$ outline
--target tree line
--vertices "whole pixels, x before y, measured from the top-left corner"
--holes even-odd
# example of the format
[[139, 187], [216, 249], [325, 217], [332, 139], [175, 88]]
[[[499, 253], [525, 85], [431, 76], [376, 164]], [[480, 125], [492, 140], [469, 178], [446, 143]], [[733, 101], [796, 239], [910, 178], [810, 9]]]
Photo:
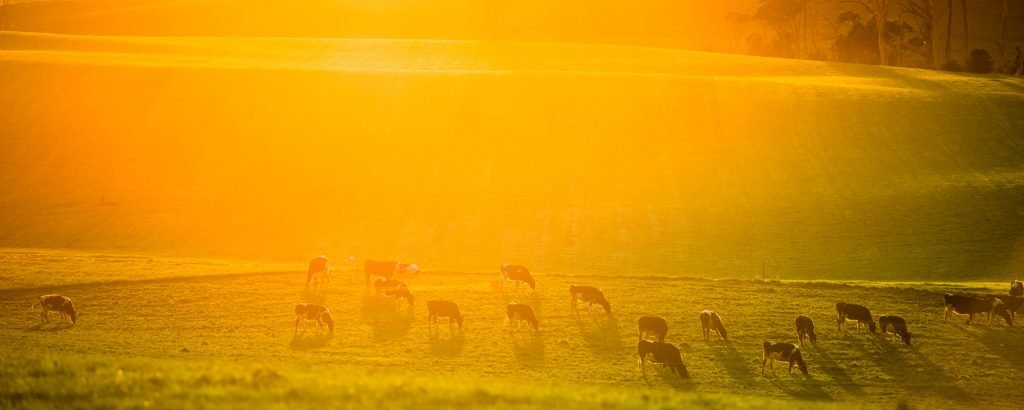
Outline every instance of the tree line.
[[[1008, 24], [1021, 25], [1021, 21], [1009, 21], [1011, 3], [1024, 10], [1024, 0], [759, 0], [755, 9], [749, 13], [731, 13], [726, 16], [732, 28], [732, 40], [740, 52], [757, 55], [790, 58], [836, 61], [842, 62], [1017, 75], [1024, 75], [1024, 65], [1019, 44], [1011, 50], [1007, 38]], [[987, 50], [971, 47], [972, 33], [970, 18], [974, 6], [991, 5], [998, 1], [999, 12], [998, 20], [999, 29], [994, 60]], [[962, 32], [963, 55], [953, 55], [953, 32]], [[945, 23], [945, 37], [940, 40], [938, 28]], [[833, 32], [830, 37], [825, 32], [829, 27]], [[1010, 58], [1011, 51], [1015, 51], [1015, 58]], [[940, 53], [938, 46], [941, 42], [943, 47]]]

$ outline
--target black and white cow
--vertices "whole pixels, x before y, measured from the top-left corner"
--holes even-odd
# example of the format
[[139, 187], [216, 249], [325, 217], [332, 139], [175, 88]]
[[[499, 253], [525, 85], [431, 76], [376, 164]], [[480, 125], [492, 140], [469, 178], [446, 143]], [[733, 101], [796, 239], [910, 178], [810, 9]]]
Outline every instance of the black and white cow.
[[445, 317], [449, 318], [450, 331], [452, 330], [453, 322], [457, 322], [461, 331], [464, 319], [457, 304], [451, 301], [443, 300], [432, 300], [427, 302], [428, 312], [428, 328], [430, 328], [432, 324], [436, 326], [438, 317]]
[[795, 321], [796, 329], [800, 344], [803, 344], [805, 339], [809, 340], [811, 344], [816, 344], [816, 335], [814, 331], [814, 325], [812, 319], [807, 316], [802, 315], [797, 317]]
[[311, 281], [315, 285], [325, 284], [329, 283], [329, 271], [328, 260], [326, 256], [320, 255], [322, 256], [317, 257], [310, 261], [307, 273], [306, 287], [309, 287]]
[[525, 322], [532, 327], [535, 331], [539, 331], [539, 322], [534, 311], [530, 305], [512, 302], [507, 305], [507, 315], [510, 325], [510, 330], [513, 323], [516, 323], [517, 327], [523, 322]]
[[727, 340], [727, 332], [718, 313], [708, 310], [703, 310], [699, 316], [704, 340], [708, 341], [712, 332], [717, 333], [723, 340]]
[[520, 283], [525, 283], [530, 286], [532, 291], [536, 291], [536, 283], [530, 272], [526, 267], [519, 265], [502, 264], [500, 270], [499, 282], [503, 284], [510, 281], [515, 282], [518, 289]]
[[944, 294], [944, 300], [945, 310], [944, 321], [950, 319], [954, 313], [962, 315], [968, 315], [967, 324], [972, 324], [974, 315], [978, 314], [989, 313], [991, 322], [991, 314], [994, 313], [1004, 318], [1007, 324], [1013, 326], [1013, 320], [1007, 307], [998, 299], [994, 298], [986, 299], [973, 296], [949, 294]]
[[575, 309], [577, 300], [588, 303], [588, 312], [592, 304], [597, 304], [603, 307], [607, 314], [611, 313], [610, 303], [606, 298], [602, 290], [591, 286], [579, 285], [571, 285], [569, 289], [571, 305]]
[[648, 362], [655, 364], [660, 364], [670, 369], [682, 378], [689, 377], [687, 369], [681, 358], [681, 355], [677, 347], [671, 344], [658, 341], [650, 341], [641, 339], [638, 343], [638, 370], [643, 373], [644, 365]]
[[640, 318], [638, 321], [639, 333], [639, 340], [645, 340], [647, 335], [653, 335], [659, 339], [657, 340], [663, 342], [667, 334], [668, 328], [666, 320], [660, 317], [645, 316]]
[[866, 324], [871, 333], [876, 333], [876, 324], [872, 317], [870, 310], [864, 306], [855, 304], [850, 304], [842, 302], [837, 302], [836, 307], [838, 317], [837, 320], [838, 327], [840, 331], [844, 330], [844, 324], [848, 319], [857, 321], [857, 329], [859, 330], [862, 324]]
[[762, 344], [764, 349], [761, 374], [764, 374], [765, 365], [768, 363], [774, 375], [774, 363], [777, 361], [789, 363], [789, 373], [791, 373], [795, 364], [804, 375], [808, 375], [807, 367], [800, 350], [798, 346], [792, 343], [777, 343], [766, 341]]
[[891, 334], [894, 340], [896, 336], [899, 336], [906, 345], [911, 345], [911, 333], [908, 331], [906, 321], [901, 317], [888, 315], [879, 317], [879, 323], [882, 335]]
[[364, 270], [366, 277], [366, 284], [369, 285], [371, 276], [380, 276], [390, 280], [395, 274], [409, 274], [414, 275], [419, 272], [419, 268], [416, 264], [404, 263], [397, 261], [383, 261], [367, 260], [364, 264]]
[[300, 303], [295, 306], [295, 333], [298, 334], [300, 325], [304, 334], [307, 321], [316, 323], [316, 333], [320, 334], [321, 329], [326, 326], [329, 330], [329, 335], [333, 335], [334, 331], [334, 322], [329, 309], [325, 306], [314, 304]]

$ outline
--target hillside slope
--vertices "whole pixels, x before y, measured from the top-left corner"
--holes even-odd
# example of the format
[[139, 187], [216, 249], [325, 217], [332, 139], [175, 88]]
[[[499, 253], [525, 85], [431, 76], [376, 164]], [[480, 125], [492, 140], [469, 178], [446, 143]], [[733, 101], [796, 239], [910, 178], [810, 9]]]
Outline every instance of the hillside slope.
[[247, 39], [95, 37], [1, 33], [0, 44], [0, 246], [111, 249], [202, 256], [210, 255], [303, 261], [316, 254], [414, 260], [429, 268], [492, 271], [501, 262], [521, 262], [541, 272], [568, 272], [748, 277], [761, 274], [791, 278], [926, 279], [1003, 279], [1024, 268], [1024, 82], [1013, 79], [632, 47], [410, 40]]

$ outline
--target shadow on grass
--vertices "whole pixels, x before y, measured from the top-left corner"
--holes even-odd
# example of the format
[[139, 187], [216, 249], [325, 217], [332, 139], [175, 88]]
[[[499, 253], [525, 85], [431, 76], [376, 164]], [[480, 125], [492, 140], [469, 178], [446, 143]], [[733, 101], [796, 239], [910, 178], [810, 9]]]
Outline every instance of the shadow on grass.
[[55, 332], [64, 331], [72, 328], [74, 325], [66, 323], [53, 325], [49, 325], [41, 323], [25, 328], [26, 331], [41, 332]]
[[815, 368], [819, 371], [827, 375], [841, 388], [854, 396], [864, 395], [864, 391], [840, 365], [832, 357], [827, 349], [819, 343], [808, 350], [800, 349], [803, 351], [807, 351], [808, 353], [805, 359], [808, 363], [808, 367], [813, 371]]
[[524, 364], [538, 364], [544, 362], [545, 357], [544, 346], [542, 335], [538, 332], [533, 332], [532, 329], [528, 331], [516, 330], [511, 331], [510, 335], [513, 345], [513, 352], [517, 361]]
[[587, 348], [595, 355], [603, 357], [620, 357], [623, 351], [623, 347], [619, 333], [619, 328], [617, 320], [613, 315], [605, 316], [603, 309], [598, 313], [594, 312], [586, 313], [574, 312], [572, 316], [583, 339]]
[[[976, 400], [972, 395], [961, 387], [949, 381], [954, 379], [927, 357], [912, 346], [907, 346], [902, 343], [892, 343], [879, 336], [866, 343], [857, 344], [853, 345], [863, 357], [876, 363], [881, 371], [901, 385], [916, 392], [926, 392], [956, 402], [975, 402]], [[874, 352], [867, 347], [874, 346]], [[918, 380], [923, 382], [913, 383]]]
[[289, 346], [292, 350], [301, 351], [309, 351], [318, 349], [327, 346], [327, 342], [330, 337], [325, 336], [311, 335], [295, 335], [289, 344]]
[[747, 365], [749, 358], [742, 355], [735, 347], [732, 342], [725, 342], [725, 346], [720, 348], [716, 346], [711, 349], [714, 357], [714, 362], [724, 369], [729, 377], [742, 386], [752, 386], [755, 382], [755, 375], [754, 370], [749, 368]]
[[966, 326], [958, 326], [959, 330], [984, 345], [987, 349], [1001, 358], [1003, 362], [1019, 371], [1024, 369], [1024, 355], [1020, 354], [1024, 351], [1024, 336], [1018, 328], [1014, 327], [1008, 327], [1001, 324], [992, 326], [978, 327], [979, 332], [970, 332]]
[[430, 340], [431, 350], [431, 354], [436, 357], [456, 357], [461, 356], [465, 345], [465, 338], [464, 333], [460, 330], [456, 330], [446, 338], [442, 338], [438, 336], [439, 331], [431, 331]]
[[677, 390], [694, 390], [694, 385], [691, 377], [682, 377], [673, 370], [660, 364], [655, 364], [647, 363], [640, 372], [642, 380], [649, 386], [653, 387], [655, 385], [648, 376], [648, 372], [654, 372], [662, 383]]

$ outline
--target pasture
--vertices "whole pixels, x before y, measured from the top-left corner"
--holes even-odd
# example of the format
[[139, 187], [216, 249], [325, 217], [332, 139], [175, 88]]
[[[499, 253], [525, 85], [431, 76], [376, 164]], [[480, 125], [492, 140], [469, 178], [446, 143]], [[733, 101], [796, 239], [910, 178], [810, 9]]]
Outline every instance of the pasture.
[[[915, 407], [1013, 406], [1024, 398], [1014, 375], [1024, 369], [1024, 332], [998, 324], [965, 325], [962, 318], [942, 323], [943, 292], [1006, 292], [1002, 283], [865, 283], [717, 280], [656, 276], [583, 275], [536, 272], [537, 294], [500, 290], [497, 272], [425, 272], [406, 279], [415, 295], [415, 305], [376, 303], [360, 272], [339, 268], [323, 292], [303, 290], [304, 262], [289, 270], [173, 275], [173, 259], [152, 258], [136, 279], [104, 280], [104, 271], [116, 271], [116, 258], [97, 262], [96, 255], [62, 252], [63, 258], [36, 257], [30, 264], [38, 270], [4, 269], [4, 281], [17, 284], [0, 290], [0, 377], [0, 405], [45, 406], [57, 403], [76, 407], [217, 406], [315, 407], [327, 399], [341, 407], [398, 406], [448, 407], [467, 403], [493, 407], [634, 407], [696, 405], [783, 407], [801, 406], [888, 407], [903, 401]], [[644, 314], [666, 317], [670, 328], [666, 341], [679, 345], [692, 379], [680, 380], [651, 365], [641, 375], [636, 368], [636, 319]], [[804, 349], [811, 375], [789, 375], [777, 365], [777, 376], [760, 376], [761, 341], [796, 341], [793, 319], [800, 313], [813, 317], [820, 341]], [[912, 347], [886, 342], [850, 327], [845, 335], [836, 330], [834, 303], [839, 300], [867, 305], [875, 315], [897, 314], [907, 318], [915, 339]], [[39, 311], [26, 311], [35, 298], [47, 292], [71, 296], [81, 311], [80, 322], [72, 327], [38, 326]], [[319, 302], [331, 307], [337, 326], [333, 338], [293, 334], [295, 302]], [[458, 301], [466, 318], [463, 332], [428, 331], [425, 304], [433, 298]], [[602, 288], [612, 303], [612, 315], [569, 308], [568, 286], [587, 283]], [[502, 318], [508, 300], [531, 304], [540, 316], [540, 332], [510, 331]], [[719, 311], [729, 332], [729, 341], [702, 341], [698, 315], [703, 308]], [[34, 251], [0, 252], [0, 266], [15, 266]], [[59, 276], [91, 260], [91, 276]], [[46, 274], [57, 279], [40, 286], [32, 284]], [[230, 266], [227, 262], [209, 261], [210, 266]]]
[[1024, 133], [1024, 79], [750, 57], [680, 50], [601, 45], [435, 40], [119, 37], [0, 33], [0, 187], [0, 246], [105, 250], [109, 252], [293, 261], [327, 252], [336, 257], [412, 259], [435, 270], [482, 271], [512, 260], [546, 273], [740, 278], [904, 280], [1000, 280], [1024, 269]]

